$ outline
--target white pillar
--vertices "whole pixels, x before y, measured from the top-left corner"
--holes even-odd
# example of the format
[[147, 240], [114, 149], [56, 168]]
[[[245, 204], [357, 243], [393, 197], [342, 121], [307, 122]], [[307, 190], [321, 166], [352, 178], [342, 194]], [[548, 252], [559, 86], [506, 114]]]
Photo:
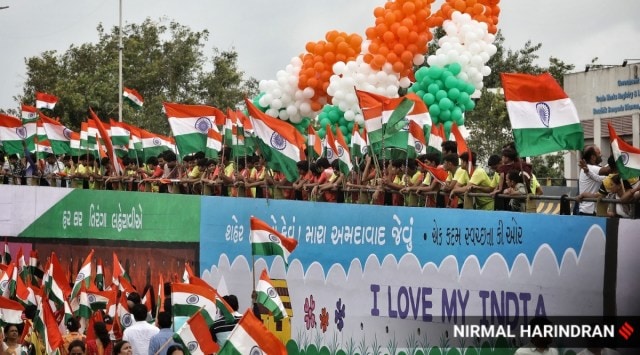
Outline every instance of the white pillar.
[[593, 120], [593, 144], [597, 146], [602, 149], [602, 144], [601, 123], [601, 118], [599, 117], [594, 117]]
[[640, 147], [640, 113], [636, 113], [632, 115], [632, 145], [635, 147]]

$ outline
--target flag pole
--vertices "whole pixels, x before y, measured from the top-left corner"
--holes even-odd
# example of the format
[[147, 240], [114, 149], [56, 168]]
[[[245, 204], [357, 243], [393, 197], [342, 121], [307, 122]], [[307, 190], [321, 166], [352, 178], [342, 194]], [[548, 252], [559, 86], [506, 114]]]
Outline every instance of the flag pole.
[[123, 35], [122, 26], [122, 0], [119, 0], [119, 43], [118, 47], [119, 59], [119, 90], [118, 95], [119, 99], [118, 104], [118, 121], [122, 123], [123, 94], [123, 43], [122, 39]]

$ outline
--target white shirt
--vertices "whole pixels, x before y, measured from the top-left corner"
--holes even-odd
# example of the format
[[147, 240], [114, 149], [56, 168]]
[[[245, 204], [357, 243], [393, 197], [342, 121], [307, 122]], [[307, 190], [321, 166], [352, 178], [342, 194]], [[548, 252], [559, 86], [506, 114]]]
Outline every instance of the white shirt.
[[160, 330], [155, 326], [150, 324], [145, 321], [136, 321], [134, 324], [124, 330], [123, 335], [123, 340], [127, 341], [131, 344], [133, 351], [133, 355], [148, 355], [149, 344], [152, 336], [156, 335]]
[[[601, 167], [596, 165], [587, 165], [589, 173], [585, 173], [583, 169], [580, 169], [579, 174], [579, 192], [580, 194], [584, 192], [591, 193], [597, 193], [600, 187], [606, 176], [600, 176], [599, 171]], [[581, 201], [579, 207], [579, 212], [587, 214], [594, 214], [595, 210], [595, 201]]]

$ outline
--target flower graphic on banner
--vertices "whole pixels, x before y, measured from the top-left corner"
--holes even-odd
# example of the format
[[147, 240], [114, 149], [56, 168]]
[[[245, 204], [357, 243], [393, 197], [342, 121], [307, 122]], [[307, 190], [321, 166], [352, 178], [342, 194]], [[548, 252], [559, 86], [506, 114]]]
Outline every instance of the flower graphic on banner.
[[305, 320], [306, 329], [308, 330], [311, 328], [315, 328], [316, 326], [316, 321], [314, 312], [315, 308], [315, 302], [312, 295], [311, 294], [309, 298], [305, 298], [304, 310], [305, 314], [304, 320]]
[[343, 304], [340, 297], [336, 303], [335, 318], [334, 322], [335, 322], [339, 331], [343, 330], [344, 324], [344, 319], [346, 315], [345, 308], [347, 307]]
[[321, 309], [321, 313], [319, 317], [320, 319], [320, 328], [322, 329], [323, 333], [326, 332], [329, 322], [329, 314], [326, 309], [326, 307], [324, 307]]

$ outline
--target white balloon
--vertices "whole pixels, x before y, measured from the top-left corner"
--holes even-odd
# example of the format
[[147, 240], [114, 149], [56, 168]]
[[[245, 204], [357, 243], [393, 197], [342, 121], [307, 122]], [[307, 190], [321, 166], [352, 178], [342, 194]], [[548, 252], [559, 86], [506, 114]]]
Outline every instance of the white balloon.
[[487, 66], [483, 66], [481, 70], [481, 74], [486, 77], [487, 75], [488, 77], [491, 73], [491, 68]]
[[286, 110], [289, 115], [289, 116], [293, 116], [293, 115], [297, 114], [297, 107], [296, 109], [295, 105], [290, 105], [288, 106], [287, 106]]
[[277, 110], [273, 108], [270, 108], [265, 111], [266, 114], [273, 117], [277, 117], [278, 115], [278, 110]]
[[408, 77], [404, 77], [400, 79], [399, 84], [401, 88], [407, 88], [411, 85], [411, 81]]
[[418, 66], [423, 64], [425, 60], [425, 56], [421, 54], [416, 54], [413, 59], [413, 64], [417, 66]]
[[400, 87], [391, 85], [386, 88], [386, 96], [391, 97], [396, 97], [399, 95], [398, 92], [399, 88]]
[[355, 116], [355, 117], [354, 121], [360, 125], [363, 125], [364, 123], [364, 119], [363, 114], [359, 113], [358, 112]]
[[270, 107], [276, 110], [280, 110], [278, 109], [282, 108], [282, 101], [279, 99], [273, 99], [271, 103]]
[[313, 97], [315, 93], [313, 88], [308, 87], [303, 90], [303, 97], [308, 99]]
[[333, 73], [340, 75], [344, 73], [346, 67], [344, 62], [340, 61], [333, 64]]
[[278, 117], [283, 120], [287, 120], [289, 117], [289, 115], [287, 111], [285, 110], [280, 110], [278, 114]]
[[308, 102], [304, 102], [300, 104], [300, 111], [301, 115], [306, 116], [310, 114], [312, 112], [310, 104]]
[[289, 121], [295, 124], [300, 123], [302, 120], [302, 116], [298, 115], [294, 115], [294, 116], [289, 117]]
[[351, 109], [347, 109], [344, 114], [344, 116], [345, 120], [349, 121], [353, 121], [355, 118], [355, 114]]

